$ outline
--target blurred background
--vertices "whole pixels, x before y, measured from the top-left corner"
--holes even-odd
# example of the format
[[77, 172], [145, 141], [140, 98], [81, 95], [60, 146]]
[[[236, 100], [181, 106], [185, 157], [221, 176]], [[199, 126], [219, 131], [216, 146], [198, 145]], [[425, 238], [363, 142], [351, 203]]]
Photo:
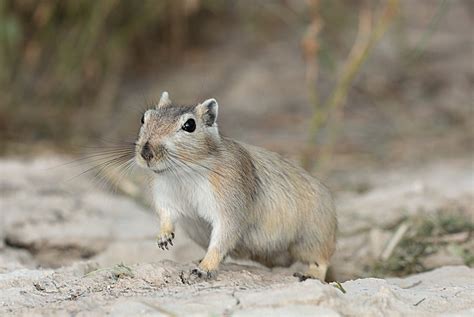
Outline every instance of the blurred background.
[[[341, 243], [338, 259], [344, 263], [356, 256], [351, 252], [382, 241], [403, 245], [399, 254], [379, 244], [357, 255], [366, 260], [368, 252], [379, 253], [372, 261], [363, 261], [341, 270], [342, 278], [365, 275], [402, 275], [429, 269], [419, 258], [441, 253], [445, 261], [430, 265], [438, 266], [453, 262], [473, 265], [472, 241], [472, 174], [474, 55], [474, 2], [469, 0], [439, 0], [421, 1], [401, 0], [361, 1], [328, 0], [224, 1], [204, 0], [134, 1], [102, 0], [61, 1], [1, 0], [0, 5], [0, 155], [10, 159], [29, 159], [46, 155], [76, 155], [85, 147], [98, 144], [103, 140], [132, 141], [136, 137], [142, 112], [166, 89], [174, 101], [181, 104], [195, 103], [213, 97], [218, 100], [221, 132], [236, 139], [276, 151], [299, 162], [308, 170], [323, 177], [336, 192], [342, 216], [341, 231], [347, 230], [347, 243], [357, 241], [357, 245]], [[417, 197], [420, 189], [427, 204], [394, 206], [406, 194]], [[424, 191], [430, 180], [441, 194], [448, 187], [454, 196], [446, 199]], [[119, 191], [140, 201], [131, 176], [131, 187], [119, 187]], [[362, 229], [353, 229], [354, 217], [366, 224]], [[370, 197], [378, 187], [387, 185], [391, 189]], [[390, 219], [391, 223], [373, 224], [374, 218]], [[432, 210], [428, 218], [420, 218], [420, 210]], [[366, 206], [354, 206], [354, 201], [366, 201]], [[392, 217], [382, 211], [390, 208]], [[393, 240], [396, 232], [401, 238]]]

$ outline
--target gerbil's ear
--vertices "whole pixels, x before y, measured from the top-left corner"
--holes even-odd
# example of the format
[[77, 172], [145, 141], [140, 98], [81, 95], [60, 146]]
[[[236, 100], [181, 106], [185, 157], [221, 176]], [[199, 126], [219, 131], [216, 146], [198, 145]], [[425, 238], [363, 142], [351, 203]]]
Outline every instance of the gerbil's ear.
[[214, 125], [217, 119], [218, 111], [218, 104], [216, 100], [212, 98], [208, 99], [202, 103], [197, 106], [197, 112], [198, 114], [206, 125], [210, 126]]
[[164, 91], [161, 96], [160, 100], [157, 106], [156, 107], [157, 109], [161, 107], [168, 106], [170, 106], [172, 103], [170, 98], [168, 92]]

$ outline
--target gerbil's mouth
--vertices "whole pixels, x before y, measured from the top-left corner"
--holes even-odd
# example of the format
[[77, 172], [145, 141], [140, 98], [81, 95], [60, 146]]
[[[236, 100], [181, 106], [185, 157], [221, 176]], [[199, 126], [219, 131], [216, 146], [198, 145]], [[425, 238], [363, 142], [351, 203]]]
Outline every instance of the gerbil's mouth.
[[159, 174], [160, 174], [169, 170], [169, 168], [157, 169], [150, 168], [154, 173]]
[[153, 172], [157, 174], [160, 174], [165, 172], [169, 170], [171, 168], [164, 166], [158, 167], [155, 165], [164, 165], [166, 164], [151, 162], [153, 161], [148, 161], [144, 159], [143, 158], [142, 156], [138, 154], [138, 155], [135, 156], [135, 160], [138, 165]]

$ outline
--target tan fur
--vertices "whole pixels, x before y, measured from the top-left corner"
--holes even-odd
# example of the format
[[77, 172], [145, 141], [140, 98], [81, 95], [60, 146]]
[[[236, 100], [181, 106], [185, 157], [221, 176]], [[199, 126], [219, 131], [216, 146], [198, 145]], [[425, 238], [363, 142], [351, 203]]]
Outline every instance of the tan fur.
[[170, 234], [173, 232], [174, 232], [174, 226], [169, 215], [168, 215], [164, 212], [159, 212], [160, 216], [160, 231], [161, 233]]
[[[238, 142], [220, 135], [215, 121], [217, 116], [217, 103], [212, 98], [196, 106], [174, 106], [167, 96], [155, 110], [147, 111], [137, 144], [137, 163], [156, 172], [154, 194], [156, 209], [161, 218], [162, 242], [165, 246], [175, 222], [179, 221], [190, 237], [200, 245], [208, 250], [199, 268], [208, 272], [217, 270], [220, 261], [227, 255], [234, 257], [255, 260], [267, 266], [288, 266], [297, 261], [308, 264], [308, 276], [323, 280], [332, 255], [335, 249], [335, 239], [337, 224], [336, 215], [330, 193], [322, 183], [279, 155], [260, 148]], [[155, 156], [147, 162], [139, 155], [146, 142], [152, 145]], [[180, 129], [184, 122], [190, 119], [196, 120], [196, 130], [190, 134]]]
[[217, 249], [212, 249], [210, 250], [209, 250], [205, 257], [201, 262], [199, 265], [199, 268], [204, 271], [210, 272], [215, 271], [217, 270], [221, 260], [222, 260], [222, 256], [221, 255]]

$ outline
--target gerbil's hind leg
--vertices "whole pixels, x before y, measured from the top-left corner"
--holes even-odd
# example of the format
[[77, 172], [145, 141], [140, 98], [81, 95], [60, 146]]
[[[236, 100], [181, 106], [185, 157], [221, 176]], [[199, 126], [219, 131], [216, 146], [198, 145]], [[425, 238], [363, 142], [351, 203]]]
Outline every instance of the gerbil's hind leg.
[[308, 243], [308, 240], [299, 242], [291, 247], [290, 251], [294, 259], [308, 265], [307, 271], [303, 274], [295, 274], [301, 281], [303, 281], [309, 278], [318, 279], [322, 282], [325, 282], [326, 275], [332, 254], [333, 254], [335, 244], [333, 240], [332, 240], [315, 243], [319, 241], [315, 238], [312, 244]]
[[308, 266], [308, 270], [303, 274], [298, 272], [293, 275], [298, 278], [301, 282], [307, 279], [318, 279], [322, 282], [326, 281], [325, 280], [326, 274], [328, 268], [327, 264], [314, 262], [315, 263], [310, 263]]

